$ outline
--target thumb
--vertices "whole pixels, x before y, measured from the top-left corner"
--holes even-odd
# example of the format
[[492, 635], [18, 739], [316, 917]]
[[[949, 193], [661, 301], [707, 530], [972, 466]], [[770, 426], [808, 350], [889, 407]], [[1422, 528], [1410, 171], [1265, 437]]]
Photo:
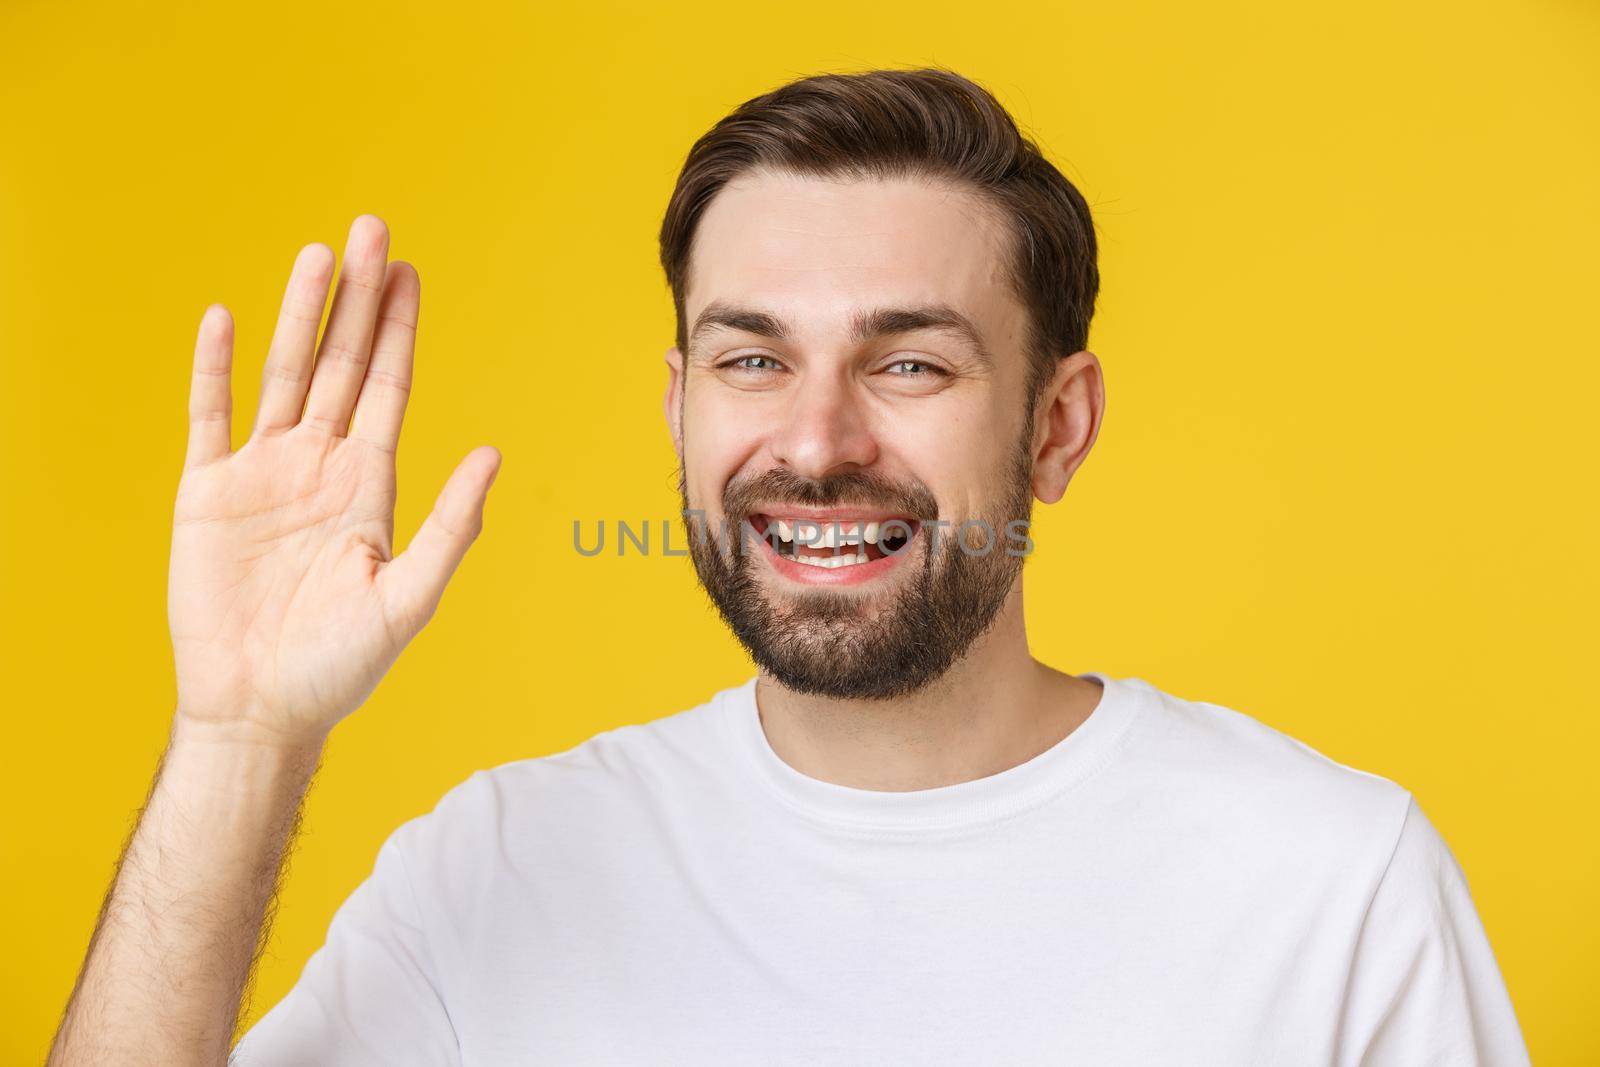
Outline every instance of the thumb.
[[396, 615], [410, 621], [414, 633], [433, 616], [446, 586], [466, 552], [481, 532], [486, 495], [498, 472], [502, 460], [499, 451], [489, 445], [474, 450], [461, 461], [441, 491], [432, 510], [405, 551], [391, 561], [382, 574], [383, 595]]

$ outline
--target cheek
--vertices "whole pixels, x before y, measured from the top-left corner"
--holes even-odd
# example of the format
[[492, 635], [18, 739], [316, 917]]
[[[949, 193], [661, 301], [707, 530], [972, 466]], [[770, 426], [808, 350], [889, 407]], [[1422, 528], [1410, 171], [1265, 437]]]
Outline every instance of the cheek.
[[690, 500], [698, 506], [718, 507], [724, 488], [760, 452], [760, 421], [713, 399], [697, 400], [691, 397], [686, 402], [684, 412], [684, 465]]
[[894, 453], [905, 470], [929, 489], [947, 516], [968, 516], [981, 513], [985, 503], [997, 490], [994, 469], [999, 449], [990, 432], [979, 429], [979, 421], [959, 418], [939, 420], [936, 424], [918, 425], [901, 424], [893, 433]]

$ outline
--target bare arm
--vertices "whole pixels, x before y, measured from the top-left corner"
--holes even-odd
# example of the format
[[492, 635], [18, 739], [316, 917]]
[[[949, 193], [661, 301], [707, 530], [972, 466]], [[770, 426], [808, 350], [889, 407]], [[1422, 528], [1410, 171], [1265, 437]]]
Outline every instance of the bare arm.
[[328, 731], [364, 701], [402, 650], [434, 613], [448, 580], [481, 528], [483, 503], [500, 461], [497, 451], [482, 447], [464, 458], [404, 554], [393, 555], [394, 454], [409, 389], [420, 286], [409, 264], [387, 262], [388, 234], [380, 219], [364, 215], [353, 224], [327, 328], [318, 346], [317, 328], [334, 269], [331, 249], [312, 244], [297, 257], [269, 353], [257, 417], [250, 441], [230, 452], [232, 322], [223, 308], [209, 308], [199, 328], [190, 398], [190, 441], [175, 511], [169, 602], [179, 702], [165, 756], [106, 901], [49, 1060], [53, 1064], [220, 1064], [226, 1060], [284, 856]]
[[51, 1057], [51, 1063], [222, 1063], [226, 1057], [281, 863], [319, 750], [278, 750], [198, 735], [176, 726], [172, 742], [103, 908], [91, 949]]

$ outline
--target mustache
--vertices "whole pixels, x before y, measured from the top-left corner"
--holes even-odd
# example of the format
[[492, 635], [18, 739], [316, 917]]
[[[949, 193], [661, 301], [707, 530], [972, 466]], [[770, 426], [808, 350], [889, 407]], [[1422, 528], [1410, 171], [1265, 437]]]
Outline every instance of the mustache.
[[785, 503], [811, 507], [828, 507], [842, 504], [877, 507], [923, 521], [933, 522], [939, 515], [937, 501], [927, 487], [919, 482], [900, 482], [873, 471], [846, 472], [815, 479], [806, 478], [779, 467], [759, 474], [731, 480], [724, 490], [722, 502], [725, 516], [742, 521], [760, 504]]

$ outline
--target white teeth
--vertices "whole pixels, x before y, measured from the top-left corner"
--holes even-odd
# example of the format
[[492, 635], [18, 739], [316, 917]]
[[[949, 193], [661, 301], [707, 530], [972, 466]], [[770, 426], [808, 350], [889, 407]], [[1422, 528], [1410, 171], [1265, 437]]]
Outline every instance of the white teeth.
[[773, 519], [772, 523], [780, 540], [787, 542], [796, 542], [813, 548], [832, 548], [862, 544], [865, 540], [876, 544], [880, 525], [877, 521], [863, 525], [857, 520], [824, 520], [802, 519], [791, 520]]
[[845, 566], [867, 561], [865, 544], [879, 545], [890, 535], [905, 537], [905, 520], [867, 521], [852, 519], [818, 519], [804, 518], [783, 519], [771, 518], [770, 524], [780, 542], [792, 549], [801, 546], [822, 550], [856, 549], [848, 554], [808, 556], [797, 551], [786, 556], [809, 565], [827, 567]]
[[824, 548], [834, 548], [846, 545], [859, 545], [863, 539], [860, 529], [844, 530], [842, 522], [828, 522], [822, 524], [815, 540], [811, 542], [815, 547]]
[[794, 561], [810, 566], [832, 568], [855, 565], [866, 561], [865, 555], [808, 556], [802, 554], [791, 557]]

